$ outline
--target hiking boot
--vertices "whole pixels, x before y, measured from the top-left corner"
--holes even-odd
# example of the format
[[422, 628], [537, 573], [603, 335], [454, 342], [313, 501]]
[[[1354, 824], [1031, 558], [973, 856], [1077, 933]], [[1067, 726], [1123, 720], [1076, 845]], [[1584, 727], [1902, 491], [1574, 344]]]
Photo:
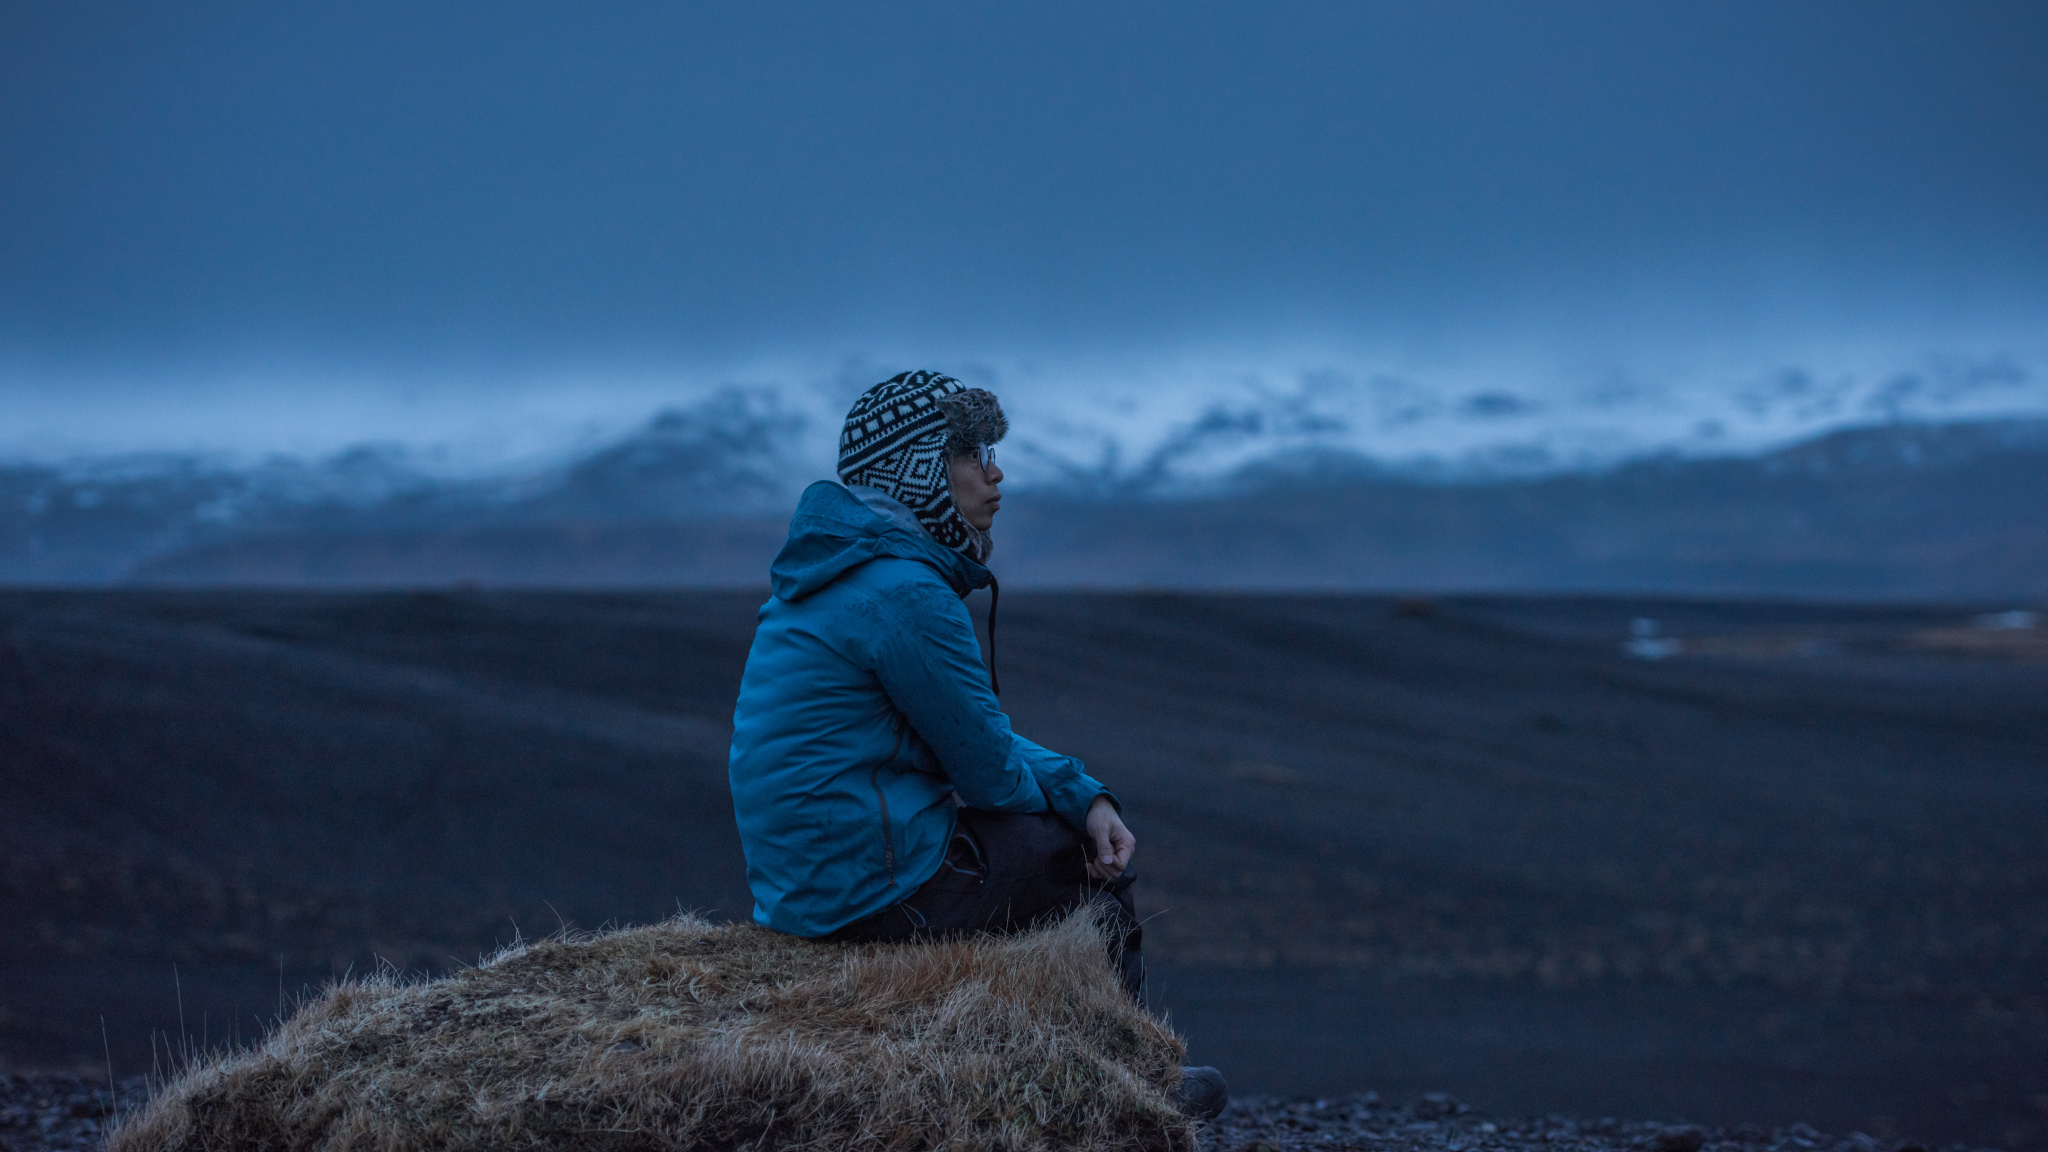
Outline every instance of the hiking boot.
[[1202, 1121], [1214, 1120], [1229, 1103], [1227, 1084], [1222, 1074], [1215, 1067], [1201, 1066], [1197, 1067], [1183, 1067], [1183, 1080], [1174, 1094], [1174, 1102], [1183, 1114]]

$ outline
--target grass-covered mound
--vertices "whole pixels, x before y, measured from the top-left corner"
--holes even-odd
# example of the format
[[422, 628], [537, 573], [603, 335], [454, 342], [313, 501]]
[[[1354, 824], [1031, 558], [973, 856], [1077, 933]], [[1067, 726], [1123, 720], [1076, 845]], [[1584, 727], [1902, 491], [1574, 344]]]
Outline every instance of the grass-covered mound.
[[111, 1136], [110, 1152], [168, 1149], [894, 1149], [1195, 1149], [1195, 1127], [1170, 1104], [1185, 1049], [1176, 1034], [1127, 1000], [1105, 960], [1101, 926], [1085, 913], [1023, 936], [890, 946], [846, 946], [806, 942], [748, 925], [715, 925], [687, 915], [660, 924], [516, 947], [475, 968], [430, 981], [379, 977], [343, 983], [308, 1003], [256, 1047], [189, 1069]]

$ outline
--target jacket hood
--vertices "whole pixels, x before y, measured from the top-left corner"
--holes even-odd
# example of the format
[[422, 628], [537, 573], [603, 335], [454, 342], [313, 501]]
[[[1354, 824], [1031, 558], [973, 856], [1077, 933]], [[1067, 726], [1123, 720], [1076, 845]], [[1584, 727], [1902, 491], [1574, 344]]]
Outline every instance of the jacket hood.
[[788, 539], [770, 568], [772, 594], [779, 599], [793, 602], [827, 586], [849, 569], [875, 559], [889, 557], [922, 562], [939, 573], [960, 597], [989, 584], [992, 576], [985, 566], [936, 542], [908, 507], [877, 488], [820, 481], [804, 490], [791, 522]]

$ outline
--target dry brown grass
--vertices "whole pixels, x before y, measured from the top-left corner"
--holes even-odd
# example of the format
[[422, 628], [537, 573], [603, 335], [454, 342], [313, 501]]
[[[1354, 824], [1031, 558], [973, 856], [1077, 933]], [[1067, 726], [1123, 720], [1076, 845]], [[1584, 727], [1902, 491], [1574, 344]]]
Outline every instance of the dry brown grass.
[[257, 1046], [192, 1067], [113, 1133], [109, 1152], [172, 1149], [1105, 1149], [1195, 1149], [1195, 1126], [1170, 1104], [1185, 1050], [1179, 1036], [1127, 1000], [1105, 960], [1102, 927], [1087, 913], [1020, 936], [892, 946], [834, 946], [683, 916], [656, 925], [514, 947], [478, 967], [430, 981], [376, 977], [340, 984], [305, 1006]]

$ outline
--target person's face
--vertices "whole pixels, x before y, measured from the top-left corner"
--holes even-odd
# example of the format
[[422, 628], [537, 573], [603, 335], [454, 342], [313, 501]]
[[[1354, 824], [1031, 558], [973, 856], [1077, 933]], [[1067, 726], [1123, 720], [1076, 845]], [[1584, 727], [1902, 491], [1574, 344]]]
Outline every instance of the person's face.
[[1005, 474], [992, 461], [985, 470], [975, 452], [952, 457], [949, 470], [950, 488], [955, 505], [969, 524], [982, 531], [989, 530], [1000, 507], [1001, 498], [998, 486]]

